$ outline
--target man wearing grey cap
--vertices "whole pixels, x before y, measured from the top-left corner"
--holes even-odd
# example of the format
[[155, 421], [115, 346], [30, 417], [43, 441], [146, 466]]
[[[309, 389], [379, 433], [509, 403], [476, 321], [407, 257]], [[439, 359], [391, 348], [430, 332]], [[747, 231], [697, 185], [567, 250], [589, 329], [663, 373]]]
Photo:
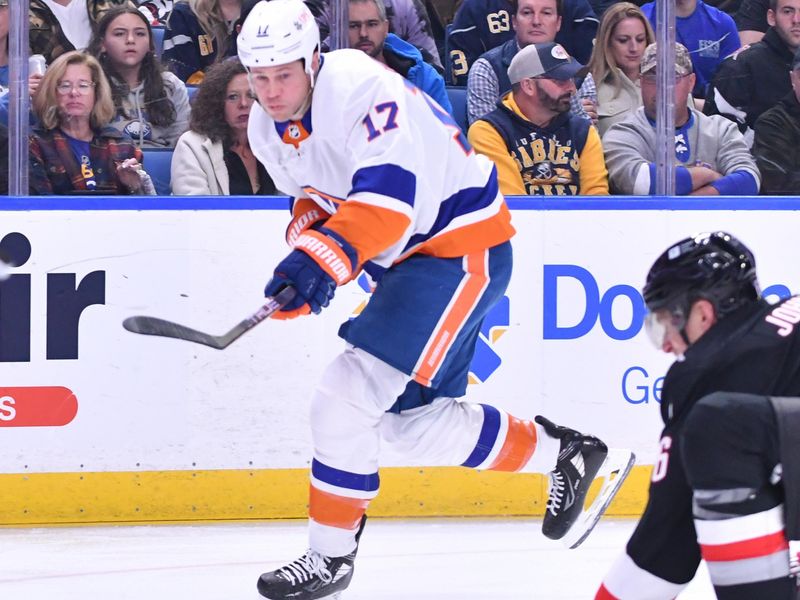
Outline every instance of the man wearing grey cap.
[[[723, 117], [705, 115], [688, 105], [688, 97], [695, 83], [695, 77], [688, 51], [683, 45], [676, 43], [675, 86], [675, 111], [676, 195], [757, 195], [760, 184], [760, 175], [754, 159], [736, 125]], [[612, 191], [621, 194], [646, 195], [655, 193], [656, 132], [655, 127], [657, 90], [656, 81], [656, 44], [651, 44], [646, 49], [641, 62], [641, 86], [643, 106], [632, 113], [627, 119], [612, 126], [602, 138]]]
[[590, 122], [570, 112], [570, 99], [576, 91], [574, 80], [584, 69], [558, 43], [548, 42], [528, 45], [514, 56], [508, 69], [508, 76], [513, 88], [501, 100], [496, 109], [473, 123], [468, 132], [468, 138], [476, 151], [487, 156], [496, 164], [501, 192], [508, 195], [608, 195], [608, 182], [599, 135]]
[[754, 145], [752, 150], [763, 178], [761, 193], [769, 195], [800, 195], [800, 47], [794, 54], [790, 75], [792, 90], [773, 107], [762, 114], [755, 123]]

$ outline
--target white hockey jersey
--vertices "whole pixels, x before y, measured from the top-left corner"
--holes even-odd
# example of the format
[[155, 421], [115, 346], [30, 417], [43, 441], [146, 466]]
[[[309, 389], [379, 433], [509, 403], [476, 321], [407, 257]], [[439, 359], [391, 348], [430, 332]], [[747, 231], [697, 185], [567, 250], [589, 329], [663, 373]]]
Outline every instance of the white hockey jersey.
[[504, 243], [514, 234], [510, 214], [498, 186], [494, 165], [486, 158], [475, 154], [458, 126], [438, 104], [398, 74], [357, 50], [346, 49], [325, 54], [316, 80], [311, 107], [300, 122], [275, 122], [257, 103], [250, 113], [248, 133], [252, 150], [271, 175], [277, 188], [296, 198], [310, 198], [331, 215], [325, 225], [351, 243], [359, 253], [359, 262], [370, 260], [384, 268], [417, 251], [440, 257], [456, 257]]

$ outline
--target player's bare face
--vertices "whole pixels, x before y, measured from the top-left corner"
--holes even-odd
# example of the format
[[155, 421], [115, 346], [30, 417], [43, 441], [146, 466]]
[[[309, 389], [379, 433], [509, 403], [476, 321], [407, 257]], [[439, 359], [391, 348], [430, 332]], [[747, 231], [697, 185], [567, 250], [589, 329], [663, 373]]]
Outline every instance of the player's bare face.
[[769, 25], [773, 26], [781, 39], [785, 42], [794, 53], [800, 46], [800, 0], [777, 0], [775, 11], [770, 8], [767, 12], [767, 18]]
[[296, 114], [302, 109], [311, 90], [310, 80], [304, 69], [302, 60], [298, 60], [288, 64], [271, 67], [258, 67], [252, 68], [250, 78], [251, 86], [261, 105], [271, 118], [277, 121], [286, 121], [303, 115]]
[[556, 114], [564, 113], [570, 111], [570, 104], [571, 96], [577, 92], [573, 79], [561, 80], [542, 78], [538, 78], [533, 81], [536, 88], [539, 101], [542, 107]]
[[617, 24], [609, 39], [608, 49], [617, 66], [632, 79], [638, 77], [640, 63], [647, 41], [645, 26], [639, 18], [625, 18]]
[[150, 49], [150, 35], [147, 27], [142, 18], [132, 14], [123, 14], [113, 20], [107, 29], [102, 41], [101, 50], [106, 53], [114, 68], [121, 69], [128, 67], [138, 67], [142, 62], [146, 54]]
[[561, 24], [561, 18], [557, 13], [556, 0], [520, 0], [517, 12], [512, 18], [512, 23], [518, 41], [521, 47], [536, 43], [553, 42]]
[[387, 20], [381, 20], [377, 7], [372, 0], [364, 1], [350, 1], [349, 6], [349, 47], [361, 50], [373, 58], [378, 58], [382, 53], [389, 25]]

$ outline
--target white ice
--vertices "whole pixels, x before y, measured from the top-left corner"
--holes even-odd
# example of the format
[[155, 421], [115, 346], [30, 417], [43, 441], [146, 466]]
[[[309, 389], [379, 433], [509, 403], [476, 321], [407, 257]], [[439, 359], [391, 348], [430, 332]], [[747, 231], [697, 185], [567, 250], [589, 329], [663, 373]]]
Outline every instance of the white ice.
[[[135, 526], [100, 526], [0, 529], [0, 600], [258, 600], [255, 582], [260, 573], [302, 555], [307, 540], [303, 521]], [[623, 548], [634, 526], [634, 521], [604, 519], [581, 547], [570, 551], [540, 535], [540, 521], [529, 519], [451, 519], [391, 520], [371, 519], [365, 529], [352, 583], [342, 600], [421, 600], [592, 599], [605, 572]], [[714, 599], [704, 567], [682, 595], [681, 600]]]

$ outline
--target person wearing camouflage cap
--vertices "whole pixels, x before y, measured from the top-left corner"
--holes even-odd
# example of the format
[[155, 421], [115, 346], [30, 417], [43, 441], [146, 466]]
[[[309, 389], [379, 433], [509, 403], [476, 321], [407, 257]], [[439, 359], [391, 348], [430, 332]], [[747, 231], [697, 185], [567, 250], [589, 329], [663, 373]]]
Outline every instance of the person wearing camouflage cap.
[[[734, 123], [720, 116], [707, 116], [690, 105], [689, 96], [695, 84], [695, 76], [688, 50], [682, 45], [676, 42], [675, 59], [675, 111], [676, 195], [757, 195], [760, 184], [759, 171], [743, 137]], [[657, 51], [655, 43], [645, 48], [640, 67], [643, 106], [631, 113], [627, 119], [612, 126], [602, 139], [612, 192], [623, 194], [650, 195], [655, 192], [656, 135], [655, 129], [657, 96], [656, 73]]]

